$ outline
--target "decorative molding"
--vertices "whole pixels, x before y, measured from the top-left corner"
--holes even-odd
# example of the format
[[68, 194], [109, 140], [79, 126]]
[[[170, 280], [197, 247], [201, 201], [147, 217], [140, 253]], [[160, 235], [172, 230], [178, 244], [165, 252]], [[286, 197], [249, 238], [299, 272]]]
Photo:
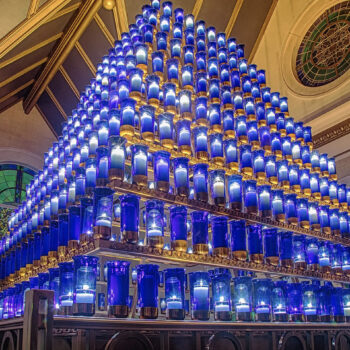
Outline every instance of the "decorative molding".
[[97, 13], [94, 18], [98, 26], [99, 27], [106, 38], [111, 46], [113, 47], [114, 46], [114, 42], [115, 40], [113, 36], [110, 32], [105, 24], [101, 18]]
[[80, 37], [102, 5], [102, 0], [86, 0], [61, 40], [55, 51], [50, 58], [30, 92], [24, 101], [24, 107], [25, 113], [29, 113], [36, 103], [40, 96], [56, 73], [60, 66], [65, 60]]
[[56, 107], [59, 111], [65, 120], [67, 120], [67, 115], [64, 110], [63, 108], [57, 99], [52, 91], [49, 87], [50, 86], [46, 86], [46, 89], [45, 89], [53, 103], [54, 103]]
[[237, 1], [233, 9], [232, 13], [225, 30], [226, 37], [229, 37], [233, 29], [234, 25], [236, 21], [244, 0], [237, 0]]
[[117, 34], [117, 39], [120, 40], [121, 38], [121, 32], [120, 28], [118, 15], [117, 10], [117, 9], [115, 6], [112, 10], [115, 24], [115, 26]]
[[278, 0], [273, 0], [273, 1], [268, 12], [263, 24], [261, 28], [257, 38], [252, 49], [248, 59], [248, 62], [252, 62], [252, 60], [255, 54], [264, 35], [267, 27], [278, 2]]
[[59, 70], [70, 87], [78, 99], [80, 98], [79, 90], [78, 89], [70, 77], [67, 72], [62, 65], [59, 68]]
[[34, 14], [37, 12], [39, 5], [39, 0], [31, 0], [28, 10], [27, 14], [27, 18], [29, 18]]
[[49, 44], [54, 41], [58, 40], [62, 37], [63, 33], [61, 32], [45, 40], [40, 42], [37, 44], [26, 50], [21, 51], [20, 53], [2, 62], [0, 62], [0, 69], [24, 57], [41, 48]]
[[126, 32], [128, 32], [129, 29], [128, 24], [128, 19], [126, 10], [125, 1], [123, 0], [116, 0], [116, 5], [120, 28], [121, 33]]
[[88, 67], [93, 74], [94, 75], [96, 75], [96, 69], [89, 57], [78, 41], [77, 41], [75, 45], [76, 48], [86, 64], [87, 64]]
[[0, 58], [4, 57], [8, 53], [16, 46], [43, 24], [48, 21], [48, 19], [56, 14], [60, 10], [70, 2], [70, 0], [48, 0], [45, 4], [41, 6], [39, 10], [33, 15], [20, 23], [12, 30], [0, 40]]
[[313, 140], [314, 148], [318, 148], [336, 140], [346, 135], [350, 134], [350, 117], [342, 122], [335, 125], [313, 136]]
[[19, 92], [26, 88], [35, 82], [35, 81], [33, 78], [26, 83], [22, 85], [16, 89], [12, 91], [6, 95], [0, 98], [0, 104], [7, 100], [9, 98], [15, 95]]
[[200, 11], [202, 7], [203, 3], [204, 0], [196, 0], [192, 11], [192, 14], [194, 17], [195, 22], [197, 18]]
[[27, 67], [13, 75], [8, 78], [0, 83], [0, 89], [14, 80], [27, 73], [39, 66], [46, 62], [48, 59], [48, 57], [46, 57], [42, 59]]

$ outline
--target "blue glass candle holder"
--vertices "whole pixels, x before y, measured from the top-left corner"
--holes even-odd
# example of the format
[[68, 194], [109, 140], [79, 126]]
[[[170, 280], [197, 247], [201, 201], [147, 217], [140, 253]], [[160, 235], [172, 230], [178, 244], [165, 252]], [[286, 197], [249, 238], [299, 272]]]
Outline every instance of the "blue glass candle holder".
[[206, 164], [195, 164], [193, 167], [193, 181], [194, 187], [195, 199], [200, 201], [207, 202], [208, 200], [208, 165]]
[[134, 128], [135, 124], [135, 111], [136, 103], [135, 99], [127, 98], [121, 102], [121, 111], [120, 132], [120, 136], [122, 136], [126, 138], [131, 138], [134, 136], [135, 130]]
[[211, 103], [208, 110], [208, 120], [209, 124], [210, 132], [221, 133], [222, 131], [222, 121], [220, 105], [219, 103]]
[[339, 275], [343, 274], [342, 273], [342, 246], [339, 244], [330, 244], [330, 254], [331, 270], [334, 274]]
[[254, 279], [253, 282], [254, 297], [253, 295], [255, 316], [257, 321], [271, 321], [271, 291], [272, 283], [270, 279]]
[[73, 281], [74, 271], [74, 264], [71, 262], [64, 262], [59, 264], [59, 291], [58, 295], [59, 299], [59, 313], [63, 315], [71, 315], [73, 311], [72, 309], [73, 303], [73, 295], [74, 285]]
[[210, 157], [211, 161], [212, 161], [219, 166], [223, 166], [224, 165], [224, 161], [223, 140], [223, 135], [218, 133], [214, 133], [209, 135], [210, 153]]
[[111, 235], [112, 220], [113, 210], [113, 190], [105, 187], [97, 187], [94, 192], [93, 206], [94, 214], [94, 226], [93, 230], [95, 238], [99, 238], [110, 239]]
[[58, 257], [62, 257], [66, 256], [68, 243], [69, 234], [68, 227], [68, 214], [64, 213], [59, 215], [58, 220]]
[[59, 286], [60, 280], [59, 275], [60, 273], [59, 268], [50, 268], [49, 271], [49, 289], [53, 291], [54, 293], [54, 302], [55, 312], [56, 314], [60, 306], [59, 301]]
[[298, 223], [297, 206], [297, 195], [295, 194], [286, 194], [284, 197], [284, 208], [286, 221], [290, 224], [295, 225]]
[[192, 319], [199, 320], [209, 320], [210, 315], [209, 302], [209, 294], [210, 278], [208, 272], [193, 272], [189, 274], [190, 278], [190, 286], [191, 304], [192, 314], [191, 312]]
[[339, 210], [337, 209], [330, 209], [329, 211], [329, 215], [330, 227], [331, 231], [334, 236], [340, 236], [340, 225], [339, 214]]
[[288, 136], [284, 137], [283, 137], [281, 141], [282, 141], [282, 154], [285, 160], [286, 159], [290, 164], [292, 161], [292, 145], [291, 138]]
[[309, 196], [311, 195], [310, 180], [310, 170], [308, 169], [301, 169], [300, 174], [300, 184], [301, 192], [305, 195]]
[[253, 175], [253, 164], [251, 146], [249, 145], [241, 145], [239, 149], [240, 162], [239, 167], [240, 165], [240, 171], [248, 175]]
[[136, 66], [144, 72], [146, 73], [147, 72], [148, 60], [148, 46], [145, 44], [139, 44], [135, 46], [135, 48]]
[[211, 219], [212, 239], [212, 243], [213, 255], [215, 255], [221, 257], [227, 257], [229, 253], [228, 242], [228, 224], [227, 217], [221, 216], [217, 217], [212, 217]]
[[[196, 103], [196, 119], [197, 123], [201, 125], [205, 125], [206, 123], [207, 122], [203, 119], [208, 119], [204, 116], [202, 108], [207, 108], [207, 99], [208, 87], [207, 74], [204, 72], [197, 72], [195, 76], [195, 90], [196, 94], [200, 100]], [[198, 103], [201, 105], [201, 110], [198, 111]], [[197, 115], [198, 114], [202, 115], [200, 119]]]
[[238, 260], [242, 261], [246, 261], [247, 259], [247, 239], [246, 241], [247, 236], [246, 231], [245, 220], [232, 220], [231, 222], [230, 220], [231, 242], [231, 248], [233, 257]]
[[309, 218], [308, 205], [308, 200], [305, 198], [298, 198], [296, 204], [297, 215], [298, 221], [298, 225], [299, 225], [304, 228], [309, 228], [310, 226]]
[[277, 172], [276, 157], [272, 155], [270, 155], [265, 157], [265, 169], [266, 177], [269, 182], [273, 184], [277, 184], [278, 182]]
[[224, 135], [226, 139], [231, 139], [235, 138], [236, 133], [235, 130], [234, 115], [234, 111], [231, 107], [226, 109], [225, 109], [222, 116], [223, 118], [223, 127]]
[[129, 77], [130, 89], [129, 93], [129, 97], [134, 99], [138, 101], [141, 99], [142, 93], [142, 88], [143, 72], [140, 68], [135, 68], [130, 70]]
[[170, 224], [170, 230], [171, 246], [173, 250], [187, 252], [187, 208], [184, 206], [173, 206], [169, 208]]
[[174, 133], [173, 126], [173, 116], [171, 113], [165, 112], [167, 113], [163, 113], [158, 116], [158, 129], [160, 142], [163, 147], [170, 149], [172, 149], [174, 144], [173, 133]]
[[215, 318], [216, 320], [225, 321], [230, 321], [232, 318], [231, 309], [232, 311], [231, 300], [231, 285], [230, 287], [231, 275], [230, 270], [225, 268], [215, 268], [213, 276], [211, 281], [212, 283], [212, 290]]
[[188, 120], [183, 119], [185, 120], [180, 120], [176, 123], [177, 143], [178, 148], [179, 152], [183, 153], [186, 155], [191, 155], [192, 151], [191, 146], [191, 122]]
[[289, 183], [290, 187], [294, 192], [299, 193], [301, 192], [300, 179], [300, 174], [299, 165], [297, 164], [291, 164], [293, 165], [289, 165]]
[[138, 185], [146, 186], [147, 184], [148, 168], [148, 158], [147, 154], [148, 146], [135, 144], [131, 146], [131, 153], [132, 157], [131, 160], [132, 174], [133, 182], [137, 184]]
[[350, 318], [350, 290], [348, 289], [343, 289], [343, 295], [342, 293], [343, 298], [342, 298], [344, 313], [345, 318], [346, 322], [349, 322]]
[[191, 121], [192, 121], [192, 92], [188, 90], [181, 90], [178, 95], [178, 99], [179, 103], [178, 104], [178, 108], [179, 114], [181, 119], [185, 119]]
[[156, 184], [156, 188], [161, 191], [168, 192], [169, 190], [169, 181], [170, 159], [170, 153], [165, 151], [159, 151], [154, 153], [153, 162], [154, 160], [154, 179]]
[[252, 262], [258, 263], [262, 263], [263, 261], [263, 248], [262, 233], [262, 229], [261, 225], [252, 225], [248, 226], [248, 245], [249, 257]]
[[258, 207], [257, 185], [257, 182], [254, 180], [245, 180], [247, 181], [243, 181], [243, 198], [244, 208], [247, 213], [257, 213]]
[[238, 170], [238, 154], [237, 141], [234, 139], [228, 139], [224, 141], [224, 153], [225, 165], [231, 170], [239, 171]]
[[292, 321], [302, 321], [302, 285], [299, 283], [289, 283], [287, 286], [287, 305], [288, 305], [287, 309], [289, 316]]
[[166, 313], [168, 319], [183, 320], [185, 317], [185, 307], [184, 303], [185, 299], [185, 270], [182, 268], [172, 268], [164, 270], [165, 287]]
[[142, 106], [141, 105], [139, 115], [140, 113], [140, 131], [142, 139], [152, 142], [154, 140], [155, 120], [155, 109], [153, 106], [149, 106], [145, 105], [147, 106]]
[[252, 149], [255, 150], [259, 150], [260, 148], [259, 134], [258, 129], [258, 125], [256, 121], [248, 121], [247, 124], [247, 129], [248, 143], [252, 145]]
[[236, 136], [238, 140], [241, 144], [247, 144], [248, 142], [248, 135], [247, 120], [246, 116], [242, 115], [240, 116], [238, 116], [235, 120], [236, 123], [235, 124]]
[[160, 77], [154, 74], [151, 74], [146, 77], [146, 90], [147, 100], [148, 104], [156, 108], [158, 108], [160, 100], [159, 98], [160, 90]]
[[306, 256], [307, 268], [312, 271], [318, 271], [319, 269], [319, 244], [317, 239], [315, 238], [307, 238], [305, 242], [305, 250]]
[[[57, 251], [58, 249], [58, 241], [59, 237], [58, 230], [58, 221], [52, 220], [51, 219], [50, 226], [50, 239], [48, 257], [49, 262], [56, 262], [58, 255]], [[22, 248], [22, 256], [25, 257], [25, 255], [23, 251], [24, 245]], [[22, 267], [24, 267], [23, 265], [22, 263]]]
[[189, 194], [189, 183], [188, 174], [189, 170], [188, 165], [189, 161], [188, 158], [182, 157], [178, 157], [180, 158], [175, 158], [173, 161], [173, 169], [175, 186], [176, 192], [178, 195], [187, 197]]
[[257, 190], [258, 196], [258, 205], [259, 215], [261, 215], [261, 217], [271, 217], [272, 215], [272, 203], [271, 190], [271, 186], [267, 185], [261, 185], [263, 186], [258, 186]]
[[315, 230], [319, 231], [321, 226], [320, 226], [319, 207], [317, 202], [311, 202], [310, 200], [308, 207], [308, 213], [310, 225], [311, 230]]
[[193, 91], [194, 89], [193, 69], [194, 68], [190, 65], [186, 65], [188, 66], [183, 66], [181, 70], [181, 74], [182, 88], [186, 90]]
[[336, 287], [338, 288], [333, 288], [331, 296], [332, 313], [333, 315], [334, 321], [338, 323], [341, 323], [345, 321], [344, 311], [343, 298], [343, 289], [340, 287]]
[[315, 150], [311, 152], [311, 163], [312, 171], [319, 173], [320, 171], [320, 156], [318, 151]]
[[138, 304], [140, 308], [140, 318], [145, 319], [154, 319], [158, 317], [158, 284], [159, 280], [158, 265], [147, 264], [143, 265], [137, 265], [137, 274], [138, 296]]
[[319, 319], [319, 305], [318, 294], [319, 286], [313, 283], [314, 284], [304, 284], [302, 288], [302, 308], [305, 320], [305, 321], [312, 322], [317, 322]]
[[279, 236], [277, 232], [277, 229], [271, 228], [267, 229], [263, 229], [264, 244], [264, 254], [265, 260], [269, 265], [278, 266], [279, 262]]
[[163, 85], [163, 99], [164, 111], [166, 112], [175, 114], [176, 110], [176, 85], [173, 83], [166, 83], [164, 84]]
[[301, 270], [306, 270], [307, 265], [306, 261], [305, 240], [305, 236], [301, 235], [293, 235], [293, 255], [294, 267]]
[[247, 276], [243, 276], [239, 277], [234, 277], [234, 303], [236, 315], [236, 321], [251, 321], [252, 299], [252, 281], [251, 277]]
[[324, 285], [319, 288], [318, 299], [319, 297], [319, 308], [320, 320], [323, 322], [330, 322], [331, 320], [331, 311], [332, 307], [331, 300], [331, 295], [333, 291], [333, 287], [331, 282], [325, 282]]
[[109, 182], [116, 180], [124, 180], [124, 173], [126, 154], [126, 150], [125, 145], [126, 143], [126, 139], [118, 136], [111, 136], [108, 141], [109, 145], [109, 167], [108, 171], [109, 177]]
[[271, 289], [271, 305], [273, 317], [273, 320], [279, 322], [285, 322], [288, 320], [287, 315], [287, 282], [285, 281], [275, 281], [272, 286]]
[[319, 248], [318, 255], [320, 268], [321, 272], [325, 273], [329, 273], [331, 272], [330, 259], [330, 247], [329, 242], [324, 241], [320, 241], [322, 242], [319, 242]]
[[253, 166], [253, 170], [254, 176], [258, 179], [265, 179], [266, 175], [265, 171], [266, 167], [264, 150], [255, 150], [252, 152]]
[[[337, 176], [336, 169], [335, 159], [333, 158], [328, 158], [328, 168], [330, 179], [335, 180], [337, 180]], [[305, 134], [305, 129], [304, 131], [304, 136]], [[310, 139], [311, 141], [311, 138]]]
[[328, 178], [322, 177], [319, 181], [320, 190], [321, 200], [327, 203], [330, 203], [329, 185], [329, 183]]
[[242, 176], [240, 175], [230, 175], [229, 177], [228, 175], [227, 186], [228, 194], [230, 207], [233, 209], [242, 210], [243, 191], [242, 186]]
[[81, 232], [80, 229], [81, 218], [80, 215], [80, 206], [76, 205], [69, 207], [68, 224], [68, 249], [73, 252], [77, 250]]
[[211, 193], [211, 197], [214, 204], [220, 206], [224, 206], [226, 201], [225, 192], [225, 171], [223, 170], [213, 170], [209, 172], [209, 180]]
[[209, 253], [208, 240], [208, 213], [203, 211], [195, 211], [191, 213], [192, 231], [192, 240], [193, 252], [199, 254], [205, 255]]
[[126, 261], [107, 261], [107, 281], [108, 303], [108, 312], [109, 316], [113, 316], [119, 318], [127, 318], [129, 311], [128, 303], [129, 291], [129, 269], [130, 263]]
[[157, 200], [150, 200], [145, 203], [146, 209], [146, 224], [147, 244], [152, 247], [163, 248], [164, 242], [164, 202]]
[[289, 172], [288, 163], [286, 160], [282, 160], [277, 162], [277, 173], [278, 181], [279, 185], [283, 187], [284, 189], [288, 190], [290, 185], [289, 178]]
[[123, 241], [130, 243], [138, 243], [139, 215], [139, 197], [135, 195], [131, 194], [128, 194], [120, 196], [121, 216], [121, 234]]
[[98, 258], [93, 256], [73, 256], [74, 266], [74, 295], [73, 314], [77, 315], [92, 316], [95, 311], [96, 278], [97, 272]]

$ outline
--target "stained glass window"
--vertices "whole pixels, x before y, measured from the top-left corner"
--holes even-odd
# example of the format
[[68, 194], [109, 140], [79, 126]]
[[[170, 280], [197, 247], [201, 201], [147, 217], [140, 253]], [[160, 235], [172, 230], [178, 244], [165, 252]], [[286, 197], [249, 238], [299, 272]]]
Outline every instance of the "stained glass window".
[[306, 34], [301, 43], [298, 52], [296, 62], [296, 72], [301, 83], [306, 86], [314, 87], [324, 85], [336, 79], [347, 71], [350, 65], [350, 1], [345, 1], [330, 8], [326, 11], [315, 21]]
[[26, 194], [25, 190], [27, 184], [29, 184], [35, 174], [33, 170], [19, 165], [11, 164], [2, 164], [0, 167], [0, 205], [16, 205], [22, 202], [25, 198]]

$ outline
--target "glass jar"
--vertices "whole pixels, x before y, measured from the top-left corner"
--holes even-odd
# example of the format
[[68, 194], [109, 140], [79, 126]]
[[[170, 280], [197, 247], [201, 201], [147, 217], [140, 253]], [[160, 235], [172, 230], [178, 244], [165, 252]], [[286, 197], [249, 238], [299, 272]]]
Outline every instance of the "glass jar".
[[212, 241], [213, 256], [228, 257], [229, 252], [228, 243], [228, 222], [227, 217], [223, 216], [217, 217], [211, 217]]
[[247, 276], [238, 277], [234, 278], [234, 303], [236, 315], [236, 321], [251, 321], [252, 293], [252, 281], [251, 277]]
[[149, 200], [145, 202], [146, 212], [146, 224], [147, 244], [152, 247], [163, 248], [164, 242], [164, 202], [157, 200]]
[[212, 277], [211, 284], [212, 282], [212, 290], [213, 300], [214, 314], [215, 320], [225, 321], [229, 321], [232, 319], [231, 306], [231, 288], [230, 284], [231, 280], [231, 274], [229, 269], [223, 268], [216, 268]]
[[208, 272], [193, 272], [189, 274], [190, 278], [190, 291], [191, 299], [192, 315], [192, 319], [197, 320], [209, 320], [210, 316], [209, 299], [209, 294], [210, 278]]
[[264, 279], [254, 279], [253, 282], [254, 297], [253, 295], [255, 315], [257, 321], [263, 321], [267, 322], [271, 320], [271, 293], [272, 281], [266, 278]]
[[187, 252], [187, 207], [183, 206], [173, 206], [169, 208], [170, 226], [170, 230], [171, 246], [173, 250]]
[[63, 315], [71, 315], [73, 311], [72, 309], [73, 303], [73, 295], [74, 285], [73, 281], [74, 271], [74, 264], [71, 262], [63, 262], [59, 264], [59, 313]]
[[192, 231], [192, 240], [193, 252], [199, 254], [203, 255], [207, 255], [209, 251], [208, 244], [208, 213], [203, 211], [194, 211], [191, 213]]

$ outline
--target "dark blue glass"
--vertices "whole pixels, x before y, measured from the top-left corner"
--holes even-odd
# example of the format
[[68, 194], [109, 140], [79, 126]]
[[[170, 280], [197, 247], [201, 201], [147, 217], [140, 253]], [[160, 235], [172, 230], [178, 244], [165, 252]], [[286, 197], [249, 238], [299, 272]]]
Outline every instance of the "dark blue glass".
[[[127, 317], [128, 313], [128, 308], [124, 308], [128, 305], [129, 289], [129, 269], [130, 263], [125, 261], [107, 261], [107, 285], [108, 297], [109, 313], [117, 317]], [[112, 306], [123, 306], [119, 312]]]
[[220, 217], [212, 217], [211, 220], [212, 238], [212, 242], [213, 254], [216, 255], [226, 255], [227, 257], [227, 251], [226, 254], [222, 252], [223, 248], [227, 249], [228, 247], [228, 222], [227, 217], [222, 216]]
[[68, 237], [69, 241], [79, 241], [80, 233], [81, 233], [80, 228], [81, 221], [80, 212], [80, 206], [71, 206], [69, 209], [68, 224], [69, 222], [68, 233]]
[[243, 199], [244, 205], [246, 212], [252, 213], [253, 212], [257, 212], [258, 206], [258, 202], [257, 191], [256, 186], [257, 188], [257, 182], [254, 180], [245, 180], [247, 181], [243, 181]]
[[265, 229], [263, 230], [264, 242], [264, 256], [267, 262], [272, 265], [278, 265], [279, 259], [279, 236], [277, 232], [277, 229], [273, 228], [268, 228], [270, 229]]
[[165, 290], [165, 295], [167, 311], [167, 317], [171, 319], [184, 319], [185, 314], [184, 311], [176, 313], [170, 310], [184, 310], [185, 292], [185, 270], [182, 268], [172, 268], [164, 270]]
[[208, 174], [208, 165], [206, 164], [195, 164], [193, 167], [193, 180], [195, 195], [195, 199], [198, 200], [207, 201], [208, 199], [208, 188], [207, 184]]
[[[238, 277], [234, 278], [234, 303], [236, 314], [236, 320], [240, 320], [240, 314], [245, 314], [251, 312], [252, 302], [252, 282], [251, 277], [245, 276], [241, 276], [243, 277]], [[242, 320], [250, 321], [250, 316], [246, 319], [242, 319]]]
[[199, 245], [205, 245], [207, 248], [208, 242], [208, 213], [203, 211], [195, 211], [191, 213], [192, 229], [192, 242], [194, 251], [196, 251], [196, 246]]
[[189, 274], [190, 278], [190, 291], [191, 299], [192, 319], [196, 319], [205, 320], [209, 319], [209, 294], [210, 278], [208, 272], [193, 272]]
[[170, 234], [171, 242], [173, 249], [183, 251], [187, 251], [187, 208], [184, 206], [173, 206], [169, 208], [170, 224]]
[[139, 218], [139, 197], [135, 195], [131, 194], [128, 194], [120, 196], [121, 214], [121, 234], [124, 239], [125, 240], [131, 243], [136, 243], [138, 240]]
[[261, 225], [252, 225], [248, 226], [248, 248], [250, 259], [253, 261], [262, 261], [263, 248], [262, 235], [262, 229]]
[[287, 285], [287, 306], [288, 304], [287, 310], [288, 314], [297, 319], [302, 313], [302, 287], [300, 283], [291, 283]]
[[308, 265], [314, 265], [314, 266], [319, 264], [319, 244], [316, 238], [307, 238], [305, 242], [306, 260], [306, 261]]
[[294, 263], [295, 265], [300, 267], [301, 268], [305, 268], [306, 262], [305, 242], [305, 236], [301, 235], [293, 235], [293, 257]]
[[232, 220], [231, 222], [230, 220], [231, 242], [231, 249], [234, 257], [237, 259], [245, 261], [247, 257], [247, 243], [246, 238], [247, 240], [245, 221], [243, 220]]
[[49, 282], [49, 273], [40, 273], [38, 274], [39, 284], [39, 289], [43, 289], [47, 290], [50, 289]]
[[254, 293], [253, 298], [254, 304], [254, 308], [257, 320], [266, 321], [270, 321], [271, 303], [271, 293], [272, 283], [270, 279], [253, 279], [253, 289]]
[[138, 295], [138, 304], [141, 309], [141, 317], [147, 318], [147, 313], [145, 316], [145, 308], [158, 308], [158, 281], [159, 283], [158, 265], [146, 264], [148, 265], [138, 265], [137, 268]]
[[49, 289], [53, 291], [54, 291], [54, 305], [55, 309], [59, 309], [60, 304], [59, 303], [59, 281], [60, 283], [59, 274], [59, 268], [50, 268], [49, 271]]
[[231, 278], [231, 274], [229, 269], [221, 268], [216, 268], [212, 277], [212, 291], [215, 316], [215, 319], [220, 320], [231, 320], [230, 314], [232, 306], [231, 305], [231, 288], [230, 284]]
[[230, 175], [228, 178], [227, 185], [228, 191], [229, 201], [231, 208], [237, 209], [241, 209], [242, 207], [242, 176], [240, 175]]
[[73, 295], [74, 285], [73, 281], [74, 269], [74, 264], [71, 262], [64, 262], [59, 264], [59, 303], [60, 307], [71, 307], [73, 304]]
[[290, 223], [296, 223], [297, 221], [297, 205], [296, 207], [297, 195], [295, 194], [286, 194], [285, 196], [284, 203], [284, 207], [286, 220]]

